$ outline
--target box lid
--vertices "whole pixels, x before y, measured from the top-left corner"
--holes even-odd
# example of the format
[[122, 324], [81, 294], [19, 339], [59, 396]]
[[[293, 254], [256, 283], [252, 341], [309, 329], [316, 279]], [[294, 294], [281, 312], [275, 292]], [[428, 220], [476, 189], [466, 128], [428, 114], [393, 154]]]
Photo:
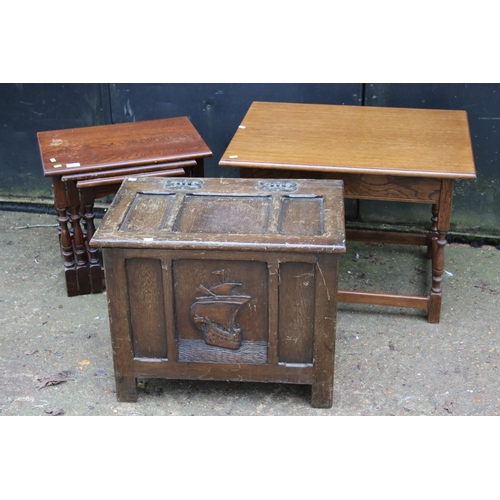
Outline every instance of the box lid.
[[100, 247], [186, 249], [345, 253], [345, 241], [343, 187], [342, 181], [330, 180], [247, 179], [231, 178], [173, 178], [169, 179], [149, 177], [129, 177], [122, 184], [100, 226], [91, 241], [91, 246]]

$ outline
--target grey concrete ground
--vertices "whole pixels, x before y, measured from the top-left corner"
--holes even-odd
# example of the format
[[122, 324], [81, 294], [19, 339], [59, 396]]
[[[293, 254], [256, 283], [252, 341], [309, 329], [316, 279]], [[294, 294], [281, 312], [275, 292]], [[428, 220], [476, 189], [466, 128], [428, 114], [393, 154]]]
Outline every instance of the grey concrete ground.
[[[0, 416], [101, 415], [247, 415], [303, 415], [452, 416], [497, 415], [500, 410], [500, 323], [498, 314], [500, 297], [500, 251], [491, 246], [473, 248], [467, 245], [450, 244], [446, 249], [446, 269], [441, 324], [427, 324], [424, 311], [339, 304], [338, 315], [333, 408], [315, 409], [310, 407], [310, 387], [278, 384], [148, 380], [141, 381], [138, 403], [118, 403], [116, 399], [105, 293], [68, 298], [65, 293], [62, 263], [59, 251], [54, 216], [0, 211]], [[420, 248], [348, 243], [348, 253], [341, 258], [340, 286], [397, 292], [420, 293], [428, 287], [429, 265]], [[50, 386], [58, 377], [65, 381]]]

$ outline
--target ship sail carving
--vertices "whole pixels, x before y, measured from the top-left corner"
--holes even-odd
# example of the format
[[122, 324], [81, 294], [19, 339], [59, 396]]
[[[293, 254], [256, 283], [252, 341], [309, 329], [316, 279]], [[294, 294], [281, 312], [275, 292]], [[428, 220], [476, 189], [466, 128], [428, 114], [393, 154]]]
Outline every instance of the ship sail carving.
[[207, 344], [219, 347], [236, 350], [241, 346], [242, 333], [236, 322], [236, 318], [242, 306], [252, 298], [247, 295], [234, 293], [234, 288], [241, 285], [241, 283], [225, 282], [225, 270], [220, 270], [213, 273], [222, 276], [222, 282], [214, 285], [209, 288], [202, 285], [199, 286], [205, 294], [197, 297], [190, 309], [190, 316], [191, 320], [198, 329], [203, 332], [204, 339]]

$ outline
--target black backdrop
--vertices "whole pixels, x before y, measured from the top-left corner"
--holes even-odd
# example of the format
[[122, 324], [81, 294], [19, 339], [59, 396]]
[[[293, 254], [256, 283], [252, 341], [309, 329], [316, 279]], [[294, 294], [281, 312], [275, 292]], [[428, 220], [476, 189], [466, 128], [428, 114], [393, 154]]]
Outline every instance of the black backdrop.
[[[465, 109], [468, 114], [478, 177], [477, 181], [456, 181], [452, 230], [460, 234], [500, 236], [500, 204], [498, 200], [500, 177], [498, 128], [500, 124], [500, 84], [393, 84], [371, 83], [313, 84], [221, 84], [211, 83], [189, 84], [102, 84], [98, 83], [74, 84], [21, 84], [5, 83], [0, 85], [0, 207], [25, 209], [31, 204], [52, 203], [51, 181], [43, 177], [36, 138], [36, 131], [58, 129], [187, 115], [215, 155], [206, 161], [206, 175], [221, 177], [238, 176], [237, 170], [219, 167], [218, 162], [249, 106], [253, 100], [358, 105], [412, 107], [447, 109]], [[430, 210], [426, 205], [398, 204], [398, 208], [378, 202], [362, 201], [358, 203], [350, 200], [347, 206], [348, 219], [364, 224], [400, 224], [404, 222], [428, 223]]]

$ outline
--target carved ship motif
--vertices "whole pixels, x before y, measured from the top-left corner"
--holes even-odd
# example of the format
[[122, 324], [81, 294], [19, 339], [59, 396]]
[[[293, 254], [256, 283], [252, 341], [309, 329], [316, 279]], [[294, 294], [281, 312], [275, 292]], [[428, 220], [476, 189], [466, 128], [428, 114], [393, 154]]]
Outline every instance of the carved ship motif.
[[247, 295], [233, 293], [234, 288], [242, 283], [237, 283], [225, 282], [224, 269], [213, 273], [222, 276], [222, 283], [217, 284], [207, 288], [200, 284], [200, 288], [207, 294], [202, 296], [197, 297], [190, 309], [190, 317], [195, 326], [203, 333], [206, 344], [219, 347], [236, 350], [241, 346], [241, 330], [236, 323], [236, 317], [241, 307], [249, 301], [251, 297]]

